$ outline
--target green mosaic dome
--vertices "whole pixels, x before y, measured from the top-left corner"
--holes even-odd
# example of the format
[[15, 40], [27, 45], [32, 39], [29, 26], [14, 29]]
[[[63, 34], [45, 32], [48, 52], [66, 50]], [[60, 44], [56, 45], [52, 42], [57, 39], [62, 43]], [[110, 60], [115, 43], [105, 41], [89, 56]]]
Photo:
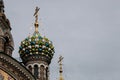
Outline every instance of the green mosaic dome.
[[52, 58], [54, 54], [54, 48], [52, 43], [49, 39], [48, 41], [48, 38], [44, 37], [41, 36], [39, 32], [37, 33], [35, 32], [32, 37], [28, 37], [24, 40], [22, 41], [20, 46], [19, 49], [20, 56], [23, 60], [24, 59], [29, 56], [31, 56], [38, 55], [47, 57], [48, 59], [52, 59]]

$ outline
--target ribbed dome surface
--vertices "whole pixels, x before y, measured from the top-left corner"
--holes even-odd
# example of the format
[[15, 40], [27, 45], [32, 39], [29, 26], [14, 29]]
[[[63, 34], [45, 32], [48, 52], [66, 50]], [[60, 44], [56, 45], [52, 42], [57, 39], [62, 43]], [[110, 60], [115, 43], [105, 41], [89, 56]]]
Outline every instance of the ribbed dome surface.
[[21, 42], [21, 46], [19, 48], [20, 57], [23, 59], [24, 59], [29, 56], [39, 55], [47, 57], [48, 59], [52, 59], [54, 52], [54, 48], [51, 41], [49, 40], [47, 39], [49, 38], [43, 37], [38, 33], [40, 32], [36, 33], [36, 31], [31, 37], [27, 37], [26, 39]]

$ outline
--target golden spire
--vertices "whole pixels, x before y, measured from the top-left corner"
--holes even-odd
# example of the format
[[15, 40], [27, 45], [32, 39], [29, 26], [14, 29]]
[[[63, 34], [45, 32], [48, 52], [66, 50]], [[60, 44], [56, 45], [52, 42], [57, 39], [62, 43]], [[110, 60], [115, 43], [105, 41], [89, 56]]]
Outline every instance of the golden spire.
[[61, 55], [59, 58], [58, 64], [59, 62], [60, 70], [59, 71], [60, 75], [59, 80], [64, 80], [62, 74], [63, 72], [62, 67], [62, 63], [63, 57]]
[[35, 28], [35, 32], [38, 33], [38, 29], [39, 25], [38, 20], [38, 12], [40, 8], [36, 7], [34, 15], [35, 17], [35, 23], [34, 24]]

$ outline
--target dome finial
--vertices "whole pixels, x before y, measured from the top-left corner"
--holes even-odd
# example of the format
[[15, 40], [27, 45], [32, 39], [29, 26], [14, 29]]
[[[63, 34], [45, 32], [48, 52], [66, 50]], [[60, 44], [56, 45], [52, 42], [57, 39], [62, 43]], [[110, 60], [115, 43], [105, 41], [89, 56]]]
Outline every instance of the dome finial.
[[59, 58], [58, 64], [59, 62], [60, 70], [59, 71], [60, 75], [59, 80], [64, 80], [62, 74], [63, 72], [62, 67], [62, 63], [63, 57], [61, 55]]
[[35, 17], [35, 24], [34, 22], [35, 28], [35, 32], [38, 33], [38, 25], [39, 27], [38, 18], [38, 12], [40, 8], [36, 7], [34, 15]]

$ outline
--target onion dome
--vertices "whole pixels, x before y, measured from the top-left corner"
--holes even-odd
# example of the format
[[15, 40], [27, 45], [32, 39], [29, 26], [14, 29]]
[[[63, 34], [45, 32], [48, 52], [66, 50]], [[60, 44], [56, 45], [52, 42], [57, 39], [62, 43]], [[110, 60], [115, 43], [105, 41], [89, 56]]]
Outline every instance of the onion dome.
[[37, 55], [44, 56], [51, 60], [53, 56], [54, 52], [54, 48], [51, 41], [47, 40], [49, 39], [45, 37], [43, 37], [38, 33], [34, 33], [32, 37], [27, 37], [26, 39], [21, 42], [21, 46], [19, 48], [20, 57], [21, 57], [23, 61], [25, 61], [27, 57]]
[[45, 58], [44, 60], [48, 59], [47, 60], [48, 64], [50, 63], [52, 58], [54, 54], [54, 48], [52, 43], [48, 38], [44, 37], [41, 36], [38, 30], [38, 25], [39, 27], [38, 21], [37, 23], [38, 16], [39, 15], [35, 14], [36, 20], [34, 26], [35, 24], [35, 31], [33, 35], [31, 36], [29, 36], [22, 41], [20, 46], [19, 49], [20, 56], [23, 61], [23, 63], [25, 63], [30, 60], [42, 59]]

